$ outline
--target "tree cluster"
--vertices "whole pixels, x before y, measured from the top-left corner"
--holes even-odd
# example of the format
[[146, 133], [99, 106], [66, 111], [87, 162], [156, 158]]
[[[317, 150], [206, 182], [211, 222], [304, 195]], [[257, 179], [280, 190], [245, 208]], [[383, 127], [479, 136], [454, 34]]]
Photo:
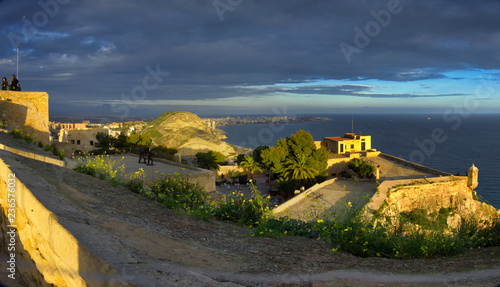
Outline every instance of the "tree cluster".
[[275, 147], [269, 147], [261, 151], [262, 161], [269, 170], [280, 178], [281, 183], [289, 189], [301, 186], [309, 186], [316, 182], [317, 177], [325, 175], [329, 153], [324, 147], [317, 148], [311, 134], [303, 130], [299, 130], [294, 134], [287, 138], [278, 140]]
[[100, 150], [107, 151], [112, 147], [115, 148], [121, 148], [129, 146], [128, 142], [128, 138], [122, 131], [118, 137], [114, 137], [106, 133], [102, 132], [98, 132], [96, 135], [96, 139], [97, 141], [95, 145], [95, 147], [99, 148]]

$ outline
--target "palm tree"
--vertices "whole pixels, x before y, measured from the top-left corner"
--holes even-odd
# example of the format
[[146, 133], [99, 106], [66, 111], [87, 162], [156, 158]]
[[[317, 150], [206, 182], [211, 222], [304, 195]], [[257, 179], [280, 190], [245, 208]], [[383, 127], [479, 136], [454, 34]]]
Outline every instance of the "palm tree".
[[253, 173], [256, 172], [262, 172], [262, 169], [259, 164], [252, 156], [248, 155], [247, 154], [244, 158], [244, 160], [240, 163], [240, 167], [244, 169], [246, 171], [250, 172], [250, 177], [253, 181]]
[[316, 177], [317, 172], [314, 168], [312, 164], [312, 159], [303, 153], [299, 153], [296, 157], [292, 157], [285, 162], [285, 169], [284, 176], [290, 178], [294, 180], [300, 180], [303, 184], [307, 181], [312, 179]]
[[241, 173], [235, 170], [231, 170], [227, 172], [229, 173], [228, 174], [231, 179], [232, 179], [232, 183], [230, 184], [234, 185], [236, 180], [236, 178], [238, 178], [240, 174]]
[[215, 155], [213, 153], [209, 152], [203, 153], [205, 152], [198, 152], [195, 156], [197, 160], [198, 167], [205, 169], [212, 170], [220, 170], [220, 166]]

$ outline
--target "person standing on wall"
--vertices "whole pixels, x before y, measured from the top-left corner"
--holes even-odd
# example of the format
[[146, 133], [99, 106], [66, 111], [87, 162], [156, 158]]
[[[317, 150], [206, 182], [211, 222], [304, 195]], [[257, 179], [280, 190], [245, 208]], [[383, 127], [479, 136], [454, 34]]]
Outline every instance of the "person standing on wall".
[[8, 85], [9, 85], [7, 81], [6, 77], [3, 77], [1, 85], [1, 90], [7, 90]]
[[16, 91], [18, 86], [19, 82], [15, 75], [13, 73], [12, 78], [12, 80], [10, 84], [10, 90], [15, 91]]

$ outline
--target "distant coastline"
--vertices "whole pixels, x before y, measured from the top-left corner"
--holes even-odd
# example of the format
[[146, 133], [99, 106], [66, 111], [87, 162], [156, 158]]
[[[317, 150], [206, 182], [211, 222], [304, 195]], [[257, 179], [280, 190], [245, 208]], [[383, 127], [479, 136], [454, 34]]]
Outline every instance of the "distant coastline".
[[276, 117], [278, 116], [272, 117], [263, 116], [253, 117], [248, 116], [246, 117], [234, 117], [226, 116], [228, 117], [216, 118], [204, 118], [202, 119], [216, 126], [225, 126], [242, 125], [257, 124], [280, 123], [290, 124], [295, 123], [318, 122], [332, 120], [328, 117], [312, 116], [306, 116], [286, 117], [288, 116]]

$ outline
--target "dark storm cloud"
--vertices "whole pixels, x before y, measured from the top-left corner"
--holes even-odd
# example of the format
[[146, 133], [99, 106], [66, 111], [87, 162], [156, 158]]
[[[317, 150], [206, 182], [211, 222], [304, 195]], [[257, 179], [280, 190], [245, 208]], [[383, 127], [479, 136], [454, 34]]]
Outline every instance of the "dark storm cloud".
[[[171, 73], [154, 89], [148, 90], [147, 99], [192, 99], [219, 98], [283, 92], [301, 94], [318, 93], [314, 88], [299, 88], [293, 91], [278, 89], [244, 89], [244, 85], [255, 86], [279, 83], [305, 83], [315, 79], [374, 79], [400, 82], [444, 78], [443, 73], [458, 69], [490, 69], [498, 67], [500, 39], [500, 3], [496, 1], [418, 1], [400, 0], [353, 1], [295, 0], [265, 1], [245, 0], [225, 13], [222, 22], [211, 0], [161, 0], [139, 1], [101, 0], [80, 1], [42, 0], [41, 3], [58, 3], [57, 12], [55, 5], [43, 7], [35, 1], [0, 0], [0, 38], [0, 71], [7, 75], [15, 71], [15, 47], [9, 39], [12, 34], [21, 37], [20, 74], [25, 89], [49, 91], [52, 100], [63, 101], [77, 98], [112, 101], [130, 93], [136, 87], [141, 85], [149, 67], [159, 66], [162, 71]], [[363, 47], [347, 61], [340, 47], [343, 42], [355, 47], [356, 27], [365, 32], [367, 24], [376, 20], [373, 15], [389, 9], [395, 3], [401, 6], [401, 12], [391, 15], [390, 21]], [[363, 88], [352, 86], [320, 87], [319, 94], [365, 96]], [[37, 25], [35, 15], [48, 14], [45, 25]], [[25, 34], [26, 23], [32, 23], [37, 30]], [[378, 97], [408, 97], [408, 94], [380, 95]]]

